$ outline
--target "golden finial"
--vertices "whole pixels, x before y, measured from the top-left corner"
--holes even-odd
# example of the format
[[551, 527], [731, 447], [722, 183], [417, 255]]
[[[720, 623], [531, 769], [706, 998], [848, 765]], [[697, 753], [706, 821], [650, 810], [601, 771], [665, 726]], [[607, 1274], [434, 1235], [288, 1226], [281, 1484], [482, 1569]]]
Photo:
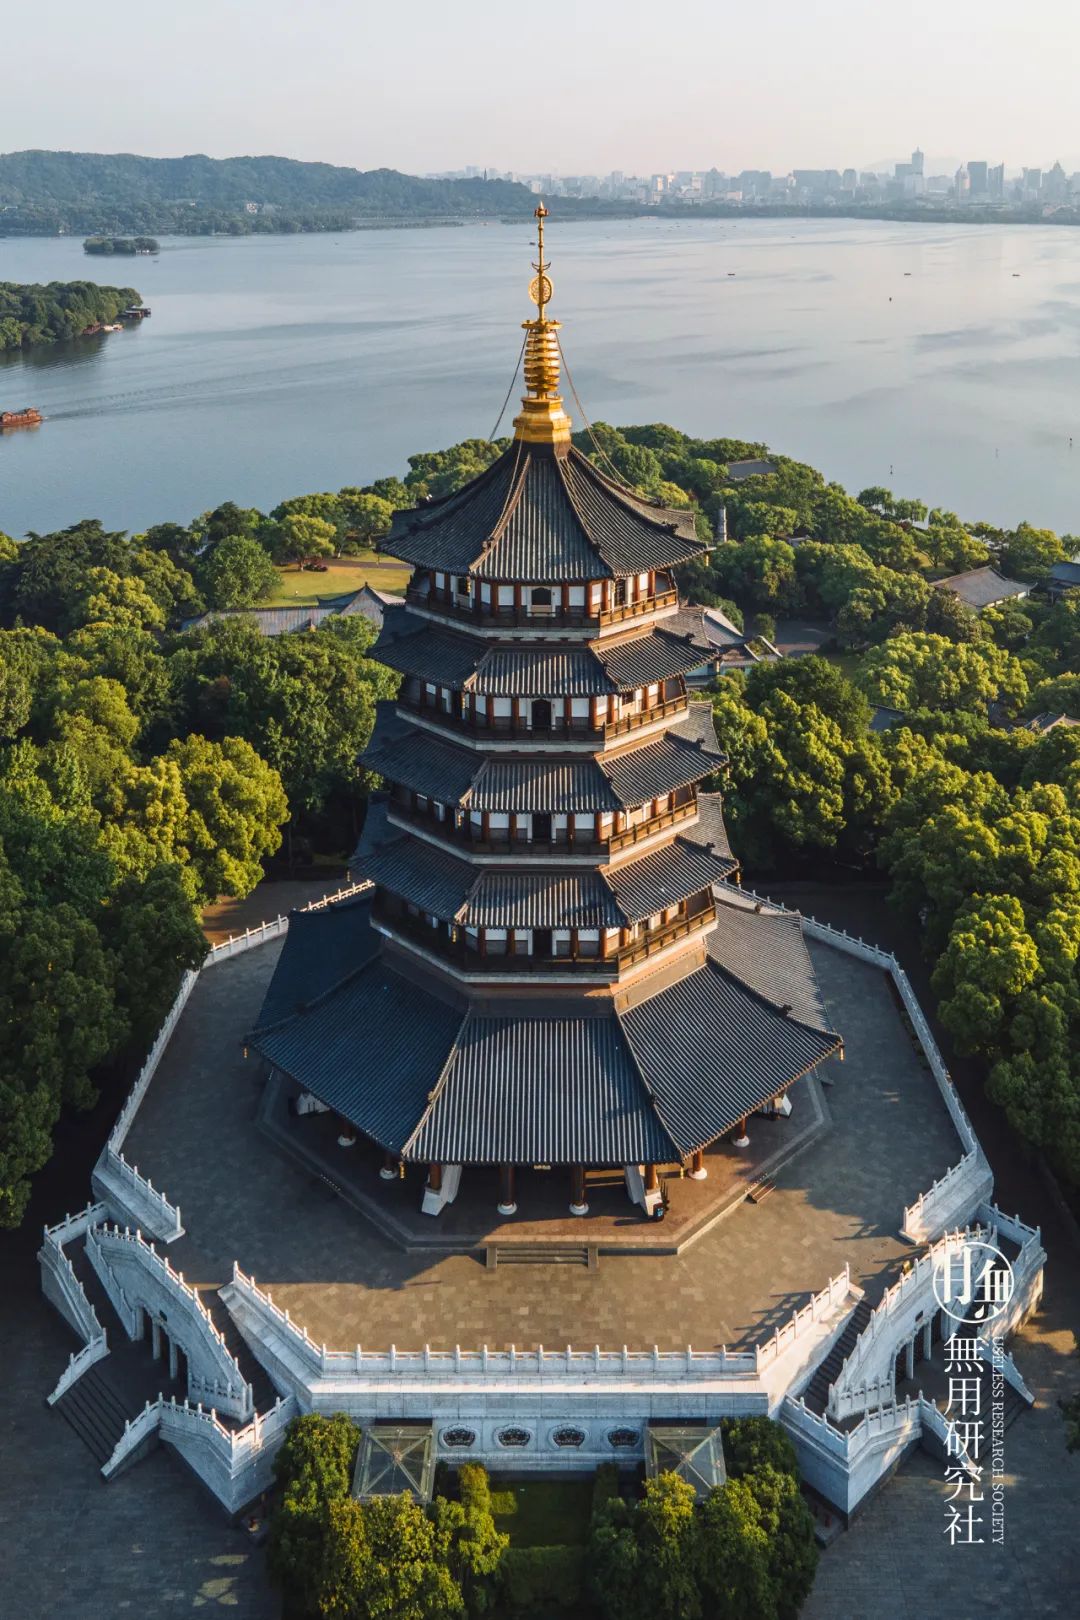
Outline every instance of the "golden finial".
[[552, 296], [552, 284], [547, 273], [550, 267], [544, 256], [544, 222], [549, 213], [541, 200], [536, 209], [538, 259], [532, 264], [536, 273], [529, 286], [529, 296], [537, 307], [537, 318], [523, 323], [526, 334], [524, 371], [527, 393], [522, 400], [522, 411], [514, 422], [516, 438], [528, 442], [555, 444], [570, 443], [571, 423], [563, 409], [559, 390], [559, 322], [547, 319], [546, 308]]

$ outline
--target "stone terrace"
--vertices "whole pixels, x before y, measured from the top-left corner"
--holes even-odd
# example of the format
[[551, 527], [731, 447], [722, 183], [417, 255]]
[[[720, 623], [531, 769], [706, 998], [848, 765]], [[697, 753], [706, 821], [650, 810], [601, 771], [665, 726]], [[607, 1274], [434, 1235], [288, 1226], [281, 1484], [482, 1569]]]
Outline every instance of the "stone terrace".
[[[228, 1281], [234, 1259], [319, 1339], [334, 1347], [509, 1346], [686, 1346], [751, 1343], [767, 1335], [848, 1262], [854, 1278], [875, 1295], [911, 1250], [898, 1236], [903, 1206], [960, 1156], [958, 1142], [938, 1091], [904, 1029], [884, 973], [829, 947], [811, 947], [832, 1022], [845, 1033], [847, 1060], [822, 1074], [833, 1126], [777, 1174], [777, 1190], [763, 1205], [742, 1204], [680, 1256], [603, 1256], [598, 1268], [537, 1265], [487, 1271], [477, 1257], [406, 1254], [388, 1242], [322, 1182], [280, 1155], [256, 1128], [261, 1066], [242, 1057], [240, 1037], [254, 1019], [280, 946], [273, 943], [207, 971], [194, 993], [129, 1137], [126, 1155], [180, 1206], [188, 1235], [169, 1247], [171, 1261], [202, 1287]], [[589, 1218], [574, 1224], [579, 1243], [589, 1242]]]

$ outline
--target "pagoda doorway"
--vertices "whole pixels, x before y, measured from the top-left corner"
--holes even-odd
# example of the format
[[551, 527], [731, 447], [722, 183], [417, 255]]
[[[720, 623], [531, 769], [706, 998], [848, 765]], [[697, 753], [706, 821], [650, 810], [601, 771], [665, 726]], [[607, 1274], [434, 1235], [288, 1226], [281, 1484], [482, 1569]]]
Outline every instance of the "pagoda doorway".
[[534, 813], [532, 817], [532, 835], [534, 843], [545, 844], [552, 842], [552, 816], [547, 813]]
[[552, 727], [553, 710], [551, 701], [547, 699], [537, 699], [532, 702], [531, 709], [531, 727], [533, 731], [550, 731]]

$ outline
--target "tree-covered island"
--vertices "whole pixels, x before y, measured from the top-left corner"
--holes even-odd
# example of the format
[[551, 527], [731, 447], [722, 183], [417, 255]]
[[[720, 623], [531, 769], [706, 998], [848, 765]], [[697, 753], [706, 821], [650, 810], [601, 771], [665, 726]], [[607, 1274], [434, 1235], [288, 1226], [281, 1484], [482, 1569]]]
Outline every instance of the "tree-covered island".
[[104, 324], [114, 323], [123, 310], [142, 303], [140, 294], [134, 288], [108, 286], [86, 281], [27, 284], [0, 282], [0, 352], [70, 340]]
[[124, 237], [92, 236], [84, 239], [83, 248], [85, 253], [98, 256], [123, 255], [129, 256], [154, 254], [160, 251], [160, 245], [155, 238], [147, 236]]

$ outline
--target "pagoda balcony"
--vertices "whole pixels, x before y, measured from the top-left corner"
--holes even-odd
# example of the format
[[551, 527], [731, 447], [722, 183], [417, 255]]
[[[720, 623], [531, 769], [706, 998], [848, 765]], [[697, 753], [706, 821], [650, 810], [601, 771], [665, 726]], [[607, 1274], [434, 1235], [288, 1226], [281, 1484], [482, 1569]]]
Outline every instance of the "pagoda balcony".
[[628, 711], [615, 719], [564, 716], [557, 711], [558, 700], [545, 700], [543, 718], [537, 716], [535, 703], [523, 699], [517, 715], [499, 715], [452, 709], [426, 699], [421, 682], [405, 681], [397, 701], [403, 714], [457, 735], [484, 743], [519, 742], [546, 747], [580, 745], [591, 749], [602, 748], [612, 740], [631, 735], [662, 720], [687, 714], [690, 699], [685, 692], [651, 705]]
[[407, 797], [400, 797], [396, 792], [391, 796], [390, 809], [392, 819], [436, 839], [454, 853], [513, 857], [520, 860], [532, 857], [565, 859], [577, 857], [595, 862], [603, 859], [609, 850], [608, 842], [573, 835], [570, 829], [562, 828], [550, 839], [530, 838], [524, 829], [513, 835], [508, 832], [485, 835], [468, 817], [458, 824], [448, 817], [440, 817], [434, 811], [411, 805]]
[[550, 945], [550, 931], [532, 931], [533, 941], [539, 932], [547, 933], [548, 946], [534, 949], [506, 939], [495, 950], [454, 923], [443, 922], [433, 925], [425, 917], [416, 915], [396, 896], [380, 890], [372, 908], [372, 924], [390, 936], [416, 946], [468, 976], [588, 976], [610, 981], [622, 972], [652, 958], [674, 944], [702, 932], [715, 921], [715, 907], [710, 897], [700, 896], [678, 916], [603, 954], [598, 945], [580, 946], [574, 936], [566, 949], [557, 953]]
[[611, 833], [607, 846], [610, 853], [614, 854], [651, 838], [659, 832], [696, 816], [698, 808], [696, 798], [691, 798], [688, 802], [645, 819], [620, 831]]
[[448, 815], [440, 816], [431, 808], [413, 804], [408, 791], [393, 789], [389, 807], [392, 820], [401, 827], [413, 829], [455, 853], [491, 857], [511, 857], [516, 860], [545, 859], [584, 859], [603, 864], [612, 856], [646, 842], [698, 816], [697, 797], [598, 839], [584, 836], [567, 827], [555, 828], [553, 838], [532, 837], [525, 826], [513, 832], [491, 831], [485, 837], [483, 829], [466, 816], [458, 822]]
[[426, 581], [406, 587], [405, 598], [410, 606], [447, 620], [493, 631], [520, 629], [543, 631], [548, 629], [596, 631], [678, 607], [678, 593], [670, 576], [662, 576], [653, 594], [633, 601], [617, 603], [591, 610], [583, 606], [544, 605], [498, 606], [483, 602], [477, 593], [462, 594], [430, 587]]

